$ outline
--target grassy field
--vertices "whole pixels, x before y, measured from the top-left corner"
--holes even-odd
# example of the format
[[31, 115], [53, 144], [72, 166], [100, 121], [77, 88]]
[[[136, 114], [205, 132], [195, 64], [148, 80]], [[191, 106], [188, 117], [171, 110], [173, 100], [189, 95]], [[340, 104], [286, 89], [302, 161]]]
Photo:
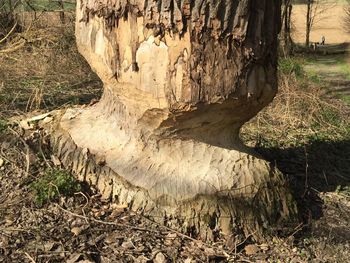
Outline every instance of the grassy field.
[[[74, 26], [72, 19], [67, 19], [66, 24], [61, 24], [59, 18], [59, 13], [44, 13], [35, 20], [27, 21], [32, 29], [18, 32], [10, 36], [5, 43], [0, 46], [0, 100], [1, 110], [0, 114], [13, 115], [15, 111], [26, 112], [34, 110], [48, 110], [60, 106], [72, 104], [87, 103], [93, 98], [98, 97], [101, 91], [101, 83], [99, 79], [91, 70], [89, 66], [82, 57], [78, 54], [75, 43]], [[50, 25], [44, 22], [48, 20], [56, 21]]]
[[[330, 6], [320, 7], [321, 11], [323, 9], [325, 10], [315, 18], [315, 22], [311, 32], [310, 39], [311, 42], [319, 42], [324, 35], [326, 39], [326, 43], [337, 43], [350, 42], [350, 34], [346, 32], [346, 28], [344, 25], [345, 10], [344, 9], [344, 3], [340, 2], [335, 6]], [[292, 13], [293, 33], [293, 40], [299, 43], [305, 43], [306, 5], [294, 5]]]
[[306, 55], [304, 62], [304, 68], [310, 79], [316, 84], [322, 87], [327, 95], [327, 96], [340, 99], [341, 100], [350, 106], [350, 65], [348, 55], [346, 52], [345, 54], [325, 55], [316, 54], [312, 55]]

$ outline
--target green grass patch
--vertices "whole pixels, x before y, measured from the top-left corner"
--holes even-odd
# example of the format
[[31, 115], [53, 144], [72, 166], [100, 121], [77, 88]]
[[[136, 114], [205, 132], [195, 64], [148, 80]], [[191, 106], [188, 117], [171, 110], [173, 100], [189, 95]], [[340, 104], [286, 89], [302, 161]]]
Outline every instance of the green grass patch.
[[40, 206], [42, 206], [49, 201], [53, 201], [57, 200], [59, 196], [71, 196], [75, 193], [81, 191], [81, 186], [77, 180], [69, 173], [67, 171], [54, 169], [48, 169], [42, 177], [38, 178], [36, 181], [32, 182], [30, 186], [34, 193], [35, 197], [35, 203]]
[[350, 95], [339, 95], [338, 98], [349, 106], [350, 106]]
[[322, 80], [320, 76], [317, 74], [313, 72], [309, 72], [308, 75], [307, 73], [309, 81], [313, 82], [315, 84], [320, 85], [322, 84]]
[[2, 119], [0, 119], [0, 133], [4, 132], [7, 128], [8, 124], [6, 120]]
[[336, 189], [336, 193], [341, 194], [345, 196], [346, 196], [350, 197], [350, 186], [346, 186], [338, 185]]
[[347, 80], [350, 80], [350, 69], [349, 64], [344, 61], [340, 62], [338, 62], [339, 71], [342, 73]]
[[290, 57], [286, 58], [281, 58], [279, 59], [278, 68], [283, 74], [291, 75], [292, 74], [299, 78], [303, 77], [305, 72], [304, 71], [302, 64], [299, 60], [294, 57]]

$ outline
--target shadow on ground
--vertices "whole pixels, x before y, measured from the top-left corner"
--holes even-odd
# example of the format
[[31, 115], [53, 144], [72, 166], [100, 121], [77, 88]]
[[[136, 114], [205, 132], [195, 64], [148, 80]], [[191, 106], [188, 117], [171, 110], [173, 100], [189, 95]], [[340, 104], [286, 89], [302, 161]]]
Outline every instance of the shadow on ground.
[[[340, 210], [347, 211], [348, 207], [341, 208], [338, 203], [331, 200], [326, 201], [324, 196], [331, 192], [339, 193], [343, 195], [349, 196], [350, 192], [350, 140], [342, 141], [320, 141], [316, 140], [305, 146], [286, 148], [270, 148], [256, 147], [255, 150], [268, 160], [276, 165], [289, 179], [302, 219], [305, 224], [311, 224], [312, 220], [319, 220], [312, 229], [307, 229], [308, 235], [313, 235], [314, 233], [328, 235], [332, 229], [332, 235], [337, 237], [338, 242], [342, 242], [350, 237], [350, 231], [342, 227], [340, 223], [332, 227], [327, 224], [331, 223], [333, 224], [338, 220], [334, 218], [340, 216]], [[349, 218], [345, 221], [343, 217], [340, 222], [349, 222]]]
[[298, 183], [300, 186], [300, 181], [308, 187], [313, 188], [318, 191], [323, 192], [335, 191], [340, 186], [350, 186], [350, 140], [344, 141], [324, 141], [316, 140], [303, 147], [295, 147], [283, 149], [281, 148], [255, 148], [258, 152], [271, 162], [276, 164], [281, 171], [286, 175], [299, 182]]

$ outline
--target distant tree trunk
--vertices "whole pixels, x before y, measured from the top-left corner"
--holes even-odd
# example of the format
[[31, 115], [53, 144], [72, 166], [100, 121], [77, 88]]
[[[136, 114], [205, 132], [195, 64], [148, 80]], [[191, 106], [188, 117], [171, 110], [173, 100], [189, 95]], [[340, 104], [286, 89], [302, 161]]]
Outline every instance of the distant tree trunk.
[[344, 8], [345, 9], [344, 26], [344, 31], [348, 33], [350, 32], [350, 0], [347, 0], [347, 3]]
[[292, 4], [292, 0], [284, 0], [283, 4], [282, 23], [282, 31], [283, 39], [282, 43], [283, 53], [284, 56], [288, 56], [290, 55], [292, 51], [293, 41], [291, 35], [291, 31], [292, 23], [291, 18], [293, 5]]
[[310, 35], [312, 23], [312, 7], [314, 0], [307, 0], [307, 5], [306, 22], [306, 33], [305, 46], [308, 47], [309, 47], [310, 43]]
[[59, 14], [61, 23], [64, 24], [65, 24], [65, 20], [64, 5], [63, 0], [58, 0], [58, 5], [59, 3], [60, 10]]
[[76, 37], [79, 50], [104, 82], [104, 93], [99, 103], [89, 107], [66, 110], [54, 132], [53, 144], [62, 163], [76, 173], [79, 179], [87, 181], [101, 191], [103, 197], [114, 202], [128, 205], [132, 210], [141, 212], [159, 222], [204, 239], [212, 239], [221, 234], [253, 234], [257, 238], [273, 224], [287, 222], [296, 216], [296, 208], [284, 178], [278, 170], [240, 142], [239, 129], [247, 121], [253, 117], [272, 100], [277, 91], [277, 35], [281, 27], [280, 2], [272, 0], [212, 1], [208, 0], [158, 1], [97, 0], [93, 1], [77, 1]]

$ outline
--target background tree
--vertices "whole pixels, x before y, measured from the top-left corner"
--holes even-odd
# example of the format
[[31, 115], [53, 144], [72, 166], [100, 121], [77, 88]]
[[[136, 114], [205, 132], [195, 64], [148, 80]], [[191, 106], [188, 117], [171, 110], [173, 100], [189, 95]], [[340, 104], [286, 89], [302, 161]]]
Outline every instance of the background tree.
[[292, 18], [291, 20], [292, 14], [293, 4], [293, 0], [285, 0], [283, 1], [282, 10], [282, 22], [281, 41], [280, 43], [283, 51], [283, 55], [285, 56], [289, 56], [291, 54], [293, 46], [293, 41], [291, 36], [292, 26]]
[[345, 10], [344, 23], [344, 27], [345, 31], [349, 33], [350, 31], [350, 0], [347, 0], [347, 3], [344, 8]]
[[313, 26], [321, 19], [320, 17], [326, 12], [330, 12], [330, 16], [335, 14], [331, 14], [331, 10], [336, 4], [337, 6], [337, 1], [327, 0], [307, 0], [306, 3], [307, 8], [306, 9], [306, 28], [305, 41], [305, 45], [307, 48], [310, 44], [310, 36]]

